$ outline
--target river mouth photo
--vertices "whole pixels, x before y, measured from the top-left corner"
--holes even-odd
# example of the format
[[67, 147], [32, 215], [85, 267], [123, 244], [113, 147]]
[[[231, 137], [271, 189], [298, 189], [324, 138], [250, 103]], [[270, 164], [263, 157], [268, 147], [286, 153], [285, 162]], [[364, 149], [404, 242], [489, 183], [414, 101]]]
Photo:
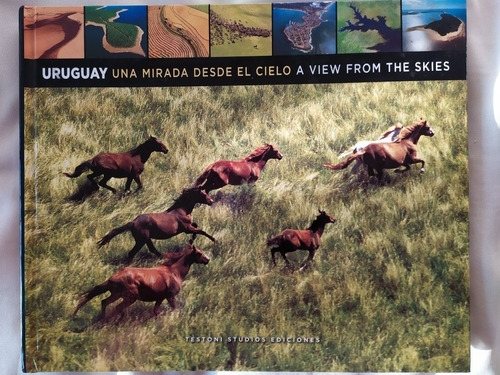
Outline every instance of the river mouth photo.
[[438, 8], [436, 0], [427, 0], [416, 3], [408, 3], [403, 2], [402, 13], [403, 39], [403, 51], [428, 51], [449, 50], [466, 51], [466, 0], [455, 0], [446, 2], [446, 8]]

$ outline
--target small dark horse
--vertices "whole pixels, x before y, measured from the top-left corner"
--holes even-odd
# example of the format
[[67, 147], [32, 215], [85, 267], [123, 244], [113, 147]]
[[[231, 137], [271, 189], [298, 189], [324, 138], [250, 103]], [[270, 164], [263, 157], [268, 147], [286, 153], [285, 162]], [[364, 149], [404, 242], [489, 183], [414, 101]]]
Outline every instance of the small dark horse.
[[215, 238], [200, 229], [192, 222], [191, 213], [197, 203], [211, 205], [214, 201], [208, 194], [199, 187], [184, 189], [181, 194], [175, 201], [173, 205], [164, 212], [158, 213], [141, 214], [133, 220], [122, 226], [113, 229], [98, 241], [99, 248], [109, 243], [112, 238], [119, 234], [130, 231], [135, 240], [135, 246], [127, 253], [130, 261], [146, 243], [149, 251], [159, 256], [162, 256], [156, 249], [152, 242], [152, 239], [167, 239], [181, 233], [188, 233], [193, 234], [193, 240], [196, 234], [200, 234], [205, 236], [215, 242]]
[[115, 273], [103, 283], [82, 294], [77, 306], [72, 314], [73, 318], [80, 308], [95, 297], [108, 291], [112, 294], [101, 301], [101, 312], [97, 319], [99, 320], [105, 317], [105, 311], [107, 306], [121, 298], [122, 300], [116, 307], [114, 313], [123, 316], [124, 309], [131, 305], [137, 300], [149, 302], [155, 301], [154, 314], [159, 316], [161, 303], [166, 299], [173, 311], [177, 309], [175, 297], [180, 291], [182, 283], [189, 271], [192, 264], [196, 263], [203, 264], [208, 264], [210, 260], [204, 253], [190, 244], [189, 248], [180, 253], [169, 253], [165, 255], [167, 259], [163, 264], [153, 268], [139, 268], [125, 267]]
[[325, 167], [334, 170], [338, 170], [343, 169], [356, 160], [363, 162], [368, 168], [368, 172], [370, 176], [374, 176], [376, 171], [376, 175], [379, 181], [383, 179], [383, 170], [397, 168], [401, 166], [405, 166], [405, 169], [395, 171], [399, 173], [409, 171], [411, 164], [420, 163], [422, 174], [424, 171], [425, 161], [417, 157], [417, 144], [420, 136], [434, 136], [434, 131], [424, 119], [414, 124], [406, 127], [402, 129], [399, 135], [399, 140], [389, 143], [372, 143], [368, 145], [362, 150], [353, 154], [343, 161], [337, 164], [325, 164]]
[[267, 244], [269, 246], [278, 245], [272, 248], [271, 251], [273, 266], [276, 266], [275, 253], [279, 252], [285, 261], [287, 266], [291, 266], [285, 254], [291, 252], [298, 250], [307, 250], [309, 253], [308, 257], [300, 269], [302, 270], [306, 265], [312, 261], [316, 251], [320, 245], [320, 240], [324, 230], [324, 228], [327, 223], [335, 223], [336, 219], [325, 212], [326, 211], [319, 210], [319, 214], [312, 223], [308, 229], [302, 230], [286, 229], [279, 234], [278, 236], [268, 239]]
[[195, 186], [202, 186], [202, 189], [208, 192], [222, 187], [226, 185], [241, 185], [245, 183], [254, 183], [259, 177], [261, 172], [269, 159], [282, 159], [282, 155], [272, 144], [267, 144], [254, 150], [250, 155], [239, 161], [233, 161], [221, 160], [214, 163], [207, 167], [203, 173], [199, 176], [195, 182]]
[[133, 180], [138, 184], [137, 190], [141, 189], [143, 185], [140, 176], [144, 169], [144, 165], [150, 157], [152, 152], [160, 152], [166, 154], [168, 151], [167, 147], [157, 138], [150, 136], [148, 140], [131, 150], [123, 153], [100, 153], [92, 158], [78, 165], [73, 173], [62, 173], [68, 177], [75, 178], [88, 170], [93, 171], [87, 177], [95, 187], [97, 185], [95, 178], [103, 174], [103, 178], [97, 184], [115, 193], [116, 189], [106, 184], [112, 178], [127, 178], [125, 190], [129, 191]]

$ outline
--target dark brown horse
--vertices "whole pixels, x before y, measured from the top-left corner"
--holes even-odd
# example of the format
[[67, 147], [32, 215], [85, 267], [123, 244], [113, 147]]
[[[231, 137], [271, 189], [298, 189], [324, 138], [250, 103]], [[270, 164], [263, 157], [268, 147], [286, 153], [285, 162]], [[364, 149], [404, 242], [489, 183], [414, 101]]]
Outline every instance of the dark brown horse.
[[376, 171], [377, 180], [382, 180], [384, 169], [393, 169], [404, 165], [405, 169], [395, 171], [399, 173], [409, 171], [411, 164], [421, 163], [421, 172], [424, 172], [425, 161], [417, 157], [417, 145], [418, 141], [421, 136], [434, 136], [434, 131], [424, 119], [414, 124], [403, 128], [400, 133], [397, 141], [388, 143], [371, 143], [362, 150], [353, 154], [343, 161], [337, 164], [325, 164], [326, 167], [333, 170], [338, 170], [343, 169], [356, 160], [360, 161], [368, 166], [368, 172], [370, 176], [374, 176]]
[[176, 199], [173, 205], [164, 212], [156, 213], [142, 214], [138, 216], [133, 220], [122, 226], [113, 229], [98, 241], [98, 246], [101, 247], [109, 243], [112, 238], [119, 234], [130, 231], [135, 240], [135, 246], [127, 253], [130, 261], [146, 243], [149, 251], [159, 256], [162, 256], [156, 249], [152, 242], [152, 239], [167, 239], [181, 233], [188, 233], [193, 234], [193, 240], [196, 234], [200, 234], [205, 236], [215, 242], [215, 238], [198, 228], [196, 224], [192, 222], [191, 213], [197, 203], [211, 205], [214, 201], [208, 194], [198, 187], [183, 190], [182, 194]]
[[203, 173], [199, 176], [195, 182], [195, 186], [202, 186], [202, 189], [208, 192], [222, 187], [226, 185], [241, 185], [245, 183], [252, 183], [256, 181], [269, 159], [275, 159], [282, 160], [282, 155], [272, 144], [267, 144], [254, 150], [250, 155], [239, 161], [233, 161], [221, 160], [214, 163], [207, 167]]
[[329, 223], [335, 223], [336, 219], [325, 212], [326, 211], [319, 210], [319, 214], [312, 223], [309, 228], [304, 230], [286, 229], [279, 234], [278, 236], [268, 239], [267, 244], [269, 246], [278, 245], [271, 250], [273, 265], [276, 266], [275, 253], [279, 252], [285, 261], [287, 266], [291, 266], [285, 254], [291, 252], [298, 250], [306, 250], [310, 253], [301, 268], [301, 271], [306, 265], [312, 261], [316, 251], [320, 245], [320, 240], [326, 224]]
[[160, 306], [165, 298], [173, 310], [177, 309], [175, 298], [180, 291], [183, 282], [193, 263], [206, 264], [211, 260], [204, 253], [192, 245], [182, 253], [166, 253], [167, 260], [162, 264], [153, 268], [139, 268], [125, 267], [115, 273], [103, 283], [82, 294], [77, 306], [72, 314], [73, 318], [80, 308], [93, 298], [108, 291], [112, 294], [101, 301], [101, 312], [97, 320], [104, 318], [106, 307], [121, 298], [122, 300], [116, 307], [114, 314], [119, 314], [123, 316], [123, 310], [137, 301], [155, 302], [154, 309], [154, 315], [160, 314]]
[[152, 152], [160, 152], [166, 154], [168, 151], [167, 147], [157, 138], [150, 136], [148, 140], [131, 150], [123, 153], [100, 153], [92, 158], [78, 165], [73, 173], [62, 173], [68, 177], [75, 178], [88, 170], [93, 172], [86, 177], [91, 181], [93, 185], [97, 186], [95, 179], [103, 174], [102, 178], [97, 184], [115, 193], [116, 189], [106, 184], [112, 178], [127, 178], [124, 190], [129, 191], [133, 180], [138, 185], [137, 190], [141, 189], [143, 185], [140, 176], [144, 169], [144, 165], [150, 157]]

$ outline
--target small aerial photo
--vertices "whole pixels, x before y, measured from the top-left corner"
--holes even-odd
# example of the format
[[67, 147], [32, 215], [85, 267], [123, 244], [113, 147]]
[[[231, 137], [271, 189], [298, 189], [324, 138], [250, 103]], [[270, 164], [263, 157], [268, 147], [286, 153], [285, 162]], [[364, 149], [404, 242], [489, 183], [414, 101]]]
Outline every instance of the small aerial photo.
[[273, 55], [279, 55], [322, 54], [334, 54], [336, 51], [336, 8], [334, 2], [316, 2], [312, 3], [278, 3], [273, 5]]
[[268, 56], [272, 55], [272, 4], [232, 4], [230, 5], [214, 5], [210, 6], [210, 36], [211, 56], [215, 57], [232, 56]]
[[401, 52], [401, 8], [399, 0], [384, 0], [382, 1], [362, 1], [358, 2], [348, 1], [339, 1], [337, 4], [337, 53], [365, 53], [388, 52]]
[[154, 58], [208, 57], [209, 55], [209, 42], [208, 5], [193, 6], [183, 5], [166, 5], [162, 6], [148, 6], [148, 19], [149, 57]]
[[85, 56], [91, 58], [115, 58], [146, 57], [147, 45], [147, 6], [129, 6], [89, 6], [85, 7]]
[[407, 0], [402, 3], [403, 51], [425, 51], [452, 50], [465, 51], [466, 47], [466, 0], [423, 0], [415, 1]]
[[70, 58], [84, 58], [84, 42], [83, 23], [84, 16], [83, 7], [42, 7], [26, 6], [24, 9], [24, 23], [23, 27], [24, 47], [24, 57], [28, 59], [47, 59]]

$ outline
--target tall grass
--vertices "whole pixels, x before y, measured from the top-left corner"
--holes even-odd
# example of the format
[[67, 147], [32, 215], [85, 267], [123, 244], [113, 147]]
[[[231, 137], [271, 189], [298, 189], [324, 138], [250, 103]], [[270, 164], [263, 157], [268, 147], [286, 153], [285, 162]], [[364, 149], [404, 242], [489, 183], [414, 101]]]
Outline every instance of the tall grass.
[[[161, 88], [25, 89], [25, 292], [26, 364], [28, 371], [178, 370], [387, 371], [451, 372], [468, 370], [468, 181], [467, 171], [466, 82], [408, 82], [322, 85]], [[215, 205], [194, 208], [193, 217], [200, 227], [217, 238], [216, 244], [201, 236], [195, 244], [213, 258], [207, 266], [194, 265], [178, 297], [180, 310], [153, 317], [151, 304], [138, 302], [128, 309], [123, 320], [92, 324], [101, 307], [97, 297], [70, 319], [78, 294], [101, 282], [122, 266], [134, 240], [129, 234], [121, 234], [100, 250], [95, 242], [108, 231], [142, 213], [165, 210], [210, 162], [220, 159], [240, 159], [268, 141], [284, 154], [282, 161], [270, 160], [258, 181], [252, 186], [227, 186], [213, 193]], [[427, 162], [425, 174], [419, 174], [417, 168], [404, 175], [390, 172], [391, 180], [383, 185], [369, 179], [366, 172], [330, 171], [321, 166], [360, 139], [374, 139], [392, 122], [412, 123], [419, 116], [427, 117], [437, 135], [420, 140], [419, 153]], [[150, 134], [160, 137], [171, 150], [167, 155], [153, 153], [142, 176], [145, 189], [129, 195], [100, 190], [80, 202], [69, 198], [85, 184], [85, 178], [69, 179], [60, 174], [99, 152], [132, 149]], [[327, 226], [313, 266], [304, 272], [288, 272], [280, 258], [272, 270], [266, 239], [286, 228], [307, 228], [320, 208], [337, 217], [337, 223]], [[163, 253], [185, 247], [189, 237], [183, 234], [155, 244]], [[160, 262], [143, 248], [133, 266], [150, 267]], [[313, 338], [313, 342], [271, 343], [271, 338]], [[222, 342], [190, 342], [186, 337], [222, 337]], [[307, 255], [300, 250], [287, 256], [296, 267]], [[125, 181], [113, 179], [109, 183], [121, 192]], [[246, 337], [249, 342], [228, 342], [228, 337]]]

